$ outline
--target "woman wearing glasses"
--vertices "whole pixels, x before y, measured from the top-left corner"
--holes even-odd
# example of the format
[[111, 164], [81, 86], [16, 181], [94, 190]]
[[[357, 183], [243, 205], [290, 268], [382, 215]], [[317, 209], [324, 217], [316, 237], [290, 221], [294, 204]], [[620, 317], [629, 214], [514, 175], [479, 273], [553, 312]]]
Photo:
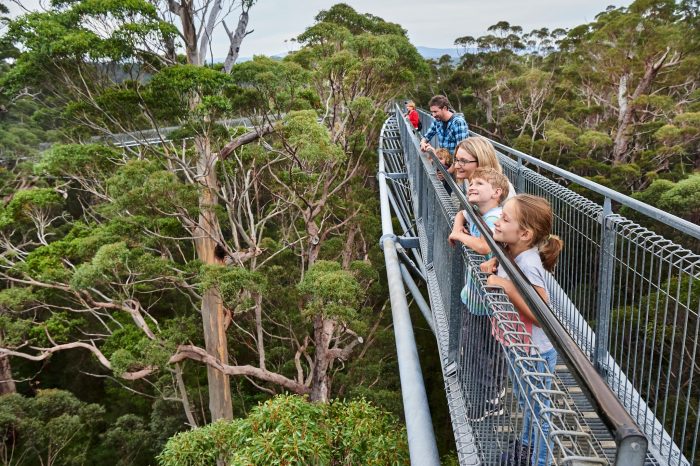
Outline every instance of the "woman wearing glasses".
[[[454, 158], [454, 175], [456, 184], [465, 196], [472, 176], [474, 172], [477, 168], [491, 168], [500, 173], [504, 173], [497, 157], [493, 146], [488, 139], [480, 136], [473, 136], [461, 141], [457, 146]], [[454, 205], [457, 210], [462, 209], [456, 194], [452, 193], [451, 198]], [[515, 196], [515, 189], [509, 181], [509, 191], [508, 198]]]

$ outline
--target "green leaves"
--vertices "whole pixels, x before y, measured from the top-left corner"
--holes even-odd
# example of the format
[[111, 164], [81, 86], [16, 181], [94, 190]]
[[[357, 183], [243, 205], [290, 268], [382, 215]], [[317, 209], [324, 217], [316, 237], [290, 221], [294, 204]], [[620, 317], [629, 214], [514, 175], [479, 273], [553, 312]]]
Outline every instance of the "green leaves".
[[318, 97], [309, 89], [310, 72], [304, 69], [297, 63], [287, 60], [280, 61], [257, 55], [253, 60], [238, 64], [232, 69], [231, 76], [240, 88], [239, 92], [231, 96], [237, 108], [246, 110], [263, 109], [282, 113], [294, 110], [308, 109], [318, 101]]
[[[164, 69], [155, 75], [148, 86], [146, 98], [153, 108], [158, 109], [158, 113], [161, 118], [175, 118], [196, 119], [205, 116], [215, 120], [233, 109], [227, 94], [235, 91], [234, 82], [231, 76], [220, 71], [207, 67], [191, 65], [176, 65]], [[194, 109], [190, 106], [193, 101], [199, 102]]]
[[347, 402], [337, 400], [327, 404], [310, 403], [301, 397], [281, 395], [253, 408], [247, 418], [230, 421], [220, 421], [210, 425], [177, 435], [169, 440], [158, 459], [161, 466], [212, 466], [221, 460], [232, 466], [281, 464], [330, 465], [391, 465], [408, 464], [408, 451], [405, 431], [395, 418], [363, 400]]
[[38, 163], [33, 166], [34, 173], [40, 176], [62, 177], [77, 176], [84, 178], [104, 179], [107, 175], [117, 168], [117, 163], [124, 156], [114, 148], [99, 144], [58, 144], [43, 153]]
[[357, 316], [357, 307], [362, 297], [361, 289], [357, 280], [350, 272], [343, 270], [338, 262], [324, 261], [318, 261], [311, 266], [298, 287], [299, 292], [305, 296], [305, 302], [304, 313], [308, 316], [318, 315], [348, 321], [354, 320]]
[[644, 191], [634, 194], [633, 197], [644, 202], [647, 202], [661, 209], [696, 221], [700, 219], [700, 174], [694, 174], [676, 183], [669, 180], [660, 179], [655, 181]]
[[16, 464], [83, 464], [86, 460], [87, 451], [91, 443], [96, 436], [97, 427], [101, 422], [105, 409], [96, 404], [83, 403], [68, 391], [53, 390], [39, 390], [34, 398], [26, 398], [18, 394], [11, 394], [0, 397], [0, 432], [5, 444], [10, 450], [4, 452], [15, 457], [20, 461], [26, 456], [27, 462], [20, 462]]
[[285, 116], [282, 125], [282, 130], [286, 138], [293, 149], [296, 156], [303, 162], [318, 165], [339, 163], [346, 159], [346, 155], [341, 148], [332, 142], [326, 128], [318, 122], [317, 113], [311, 110], [291, 112]]
[[15, 192], [10, 202], [3, 208], [0, 207], [0, 228], [19, 223], [19, 224], [31, 222], [47, 224], [53, 215], [57, 213], [58, 209], [62, 206], [63, 200], [53, 189], [47, 188], [35, 188], [31, 189], [21, 190]]
[[[264, 278], [260, 273], [241, 267], [211, 265], [207, 265], [202, 267], [200, 275], [199, 288], [202, 293], [212, 288], [216, 288], [219, 292], [226, 306], [235, 311], [245, 309], [250, 307], [252, 303], [252, 299], [249, 293], [262, 293], [265, 289], [265, 282]], [[242, 294], [246, 295], [244, 300]]]
[[114, 201], [111, 205], [104, 206], [107, 214], [113, 215], [127, 211], [132, 215], [139, 215], [160, 217], [163, 213], [176, 214], [186, 214], [192, 217], [196, 216], [198, 212], [198, 190], [195, 185], [182, 183], [173, 172], [163, 169], [156, 161], [148, 160], [131, 160], [107, 180], [107, 192]]

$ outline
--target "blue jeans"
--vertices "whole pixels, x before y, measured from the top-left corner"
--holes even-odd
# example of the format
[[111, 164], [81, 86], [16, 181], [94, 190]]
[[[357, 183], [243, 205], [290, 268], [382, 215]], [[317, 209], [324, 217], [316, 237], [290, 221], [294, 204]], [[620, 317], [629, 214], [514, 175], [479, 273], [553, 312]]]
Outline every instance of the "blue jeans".
[[[532, 387], [523, 380], [524, 394], [517, 388], [518, 383], [514, 383], [514, 391], [524, 412], [523, 425], [523, 431], [520, 444], [532, 448], [531, 464], [538, 466], [550, 466], [552, 457], [547, 453], [553, 449], [553, 442], [549, 442], [549, 449], [547, 443], [550, 426], [548, 413], [541, 414], [541, 405], [533, 398], [541, 395], [531, 393]], [[557, 360], [556, 350], [552, 349], [540, 355], [545, 360], [536, 362], [534, 370], [539, 373], [545, 372], [547, 367], [550, 373], [554, 374]], [[551, 389], [552, 380], [548, 377], [534, 379], [535, 389]], [[525, 403], [529, 399], [534, 412], [534, 425], [532, 420], [533, 414]], [[545, 408], [550, 407], [548, 398], [544, 403]], [[517, 377], [522, 380], [518, 372]]]

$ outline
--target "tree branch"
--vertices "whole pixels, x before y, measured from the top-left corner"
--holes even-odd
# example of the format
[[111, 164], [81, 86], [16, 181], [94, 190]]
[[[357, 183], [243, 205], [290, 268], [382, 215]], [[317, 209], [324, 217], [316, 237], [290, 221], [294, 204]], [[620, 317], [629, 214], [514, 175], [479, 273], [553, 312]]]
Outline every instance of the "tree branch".
[[269, 133], [273, 132], [274, 129], [272, 125], [268, 124], [259, 129], [254, 129], [253, 131], [246, 133], [234, 140], [228, 143], [219, 153], [219, 159], [226, 160], [233, 151], [242, 146], [250, 143]]
[[[112, 370], [111, 363], [101, 351], [93, 344], [89, 344], [82, 342], [74, 342], [57, 345], [50, 348], [31, 347], [40, 353], [33, 355], [0, 347], [0, 355], [14, 356], [33, 361], [42, 361], [48, 358], [54, 353], [66, 350], [80, 348], [86, 349], [93, 353], [101, 364], [107, 369]], [[147, 366], [141, 370], [119, 374], [119, 377], [128, 380], [135, 380], [143, 378], [157, 371], [157, 367], [153, 366]]]
[[223, 363], [213, 356], [208, 354], [205, 349], [197, 347], [193, 345], [180, 345], [175, 355], [170, 358], [169, 363], [177, 363], [186, 359], [190, 359], [202, 362], [230, 376], [239, 375], [249, 376], [261, 380], [281, 386], [297, 394], [308, 394], [311, 390], [307, 387], [280, 374], [249, 365], [238, 365], [234, 366]]

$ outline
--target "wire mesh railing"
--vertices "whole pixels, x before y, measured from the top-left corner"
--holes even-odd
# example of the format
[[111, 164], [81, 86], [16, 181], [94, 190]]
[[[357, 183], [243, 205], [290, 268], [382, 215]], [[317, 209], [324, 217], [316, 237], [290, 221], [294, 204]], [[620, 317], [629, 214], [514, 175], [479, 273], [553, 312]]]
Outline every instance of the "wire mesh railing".
[[[408, 178], [396, 194], [410, 187], [421, 253], [425, 266], [431, 304], [436, 322], [438, 345], [444, 366], [448, 403], [456, 390], [463, 407], [450, 405], [461, 464], [608, 464], [605, 453], [561, 380], [556, 376], [551, 355], [540, 355], [528, 338], [518, 314], [500, 289], [486, 287], [484, 274], [479, 271], [481, 256], [474, 254], [462, 255], [462, 250], [448, 246], [447, 238], [452, 227], [455, 210], [441, 183], [435, 178], [435, 169], [419, 150], [410, 128], [400, 120], [399, 127]], [[465, 270], [477, 291], [472, 293], [466, 306], [462, 305], [459, 296], [465, 281]], [[625, 464], [642, 464], [645, 450], [643, 438], [628, 443], [638, 449], [639, 462], [630, 461]], [[474, 316], [468, 311], [478, 304], [472, 300], [478, 300], [489, 309], [490, 316]], [[499, 340], [492, 337], [494, 332], [502, 336]], [[490, 360], [487, 370], [484, 360]]]
[[[501, 146], [501, 162], [519, 190], [547, 198], [554, 205], [556, 229], [568, 245], [554, 278], [562, 285], [559, 317], [568, 323], [568, 328], [645, 433], [658, 458], [670, 465], [698, 464], [700, 457], [698, 450], [698, 405], [700, 401], [700, 368], [698, 364], [700, 292], [700, 256], [613, 212], [611, 198], [605, 195], [603, 205], [598, 205], [548, 179], [545, 166], [539, 166], [540, 174], [524, 166], [528, 161]], [[683, 232], [699, 234], [700, 228], [696, 225]], [[653, 219], [660, 222], [664, 219], [658, 216]]]
[[[656, 222], [667, 230], [694, 240], [700, 239], [700, 227], [503, 145], [491, 140], [497, 148], [504, 171], [519, 193], [535, 194], [550, 200], [555, 216], [554, 232], [563, 238], [566, 245], [551, 281], [553, 311], [562, 325], [588, 358], [647, 436], [653, 455], [659, 463], [674, 465], [700, 464], [699, 443], [700, 367], [698, 363], [700, 296], [700, 257], [695, 253], [614, 212], [613, 204], [633, 210], [649, 224]], [[602, 206], [566, 188], [566, 184], [575, 184], [603, 199]], [[423, 128], [429, 128], [432, 118], [422, 111]]]

